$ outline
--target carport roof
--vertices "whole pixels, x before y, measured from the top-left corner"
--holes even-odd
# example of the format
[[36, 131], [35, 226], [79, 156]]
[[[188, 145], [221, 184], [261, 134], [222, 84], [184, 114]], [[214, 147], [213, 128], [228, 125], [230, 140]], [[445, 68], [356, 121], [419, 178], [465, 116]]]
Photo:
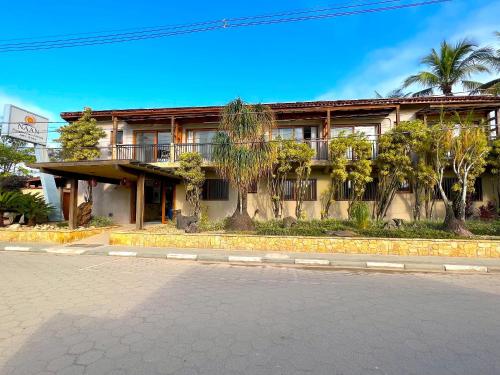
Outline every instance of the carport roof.
[[70, 178], [75, 178], [81, 180], [95, 179], [99, 182], [118, 184], [124, 178], [133, 181], [137, 180], [138, 175], [143, 173], [150, 177], [154, 177], [175, 180], [179, 180], [172, 169], [160, 167], [152, 164], [139, 162], [131, 160], [104, 160], [100, 161], [83, 161], [61, 162], [45, 162], [33, 163], [27, 166], [40, 170], [40, 172]]

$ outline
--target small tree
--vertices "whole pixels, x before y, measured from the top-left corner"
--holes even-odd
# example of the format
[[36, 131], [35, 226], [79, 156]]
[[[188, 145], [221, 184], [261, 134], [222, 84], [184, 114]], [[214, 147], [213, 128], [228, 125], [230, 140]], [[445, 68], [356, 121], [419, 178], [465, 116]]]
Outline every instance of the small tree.
[[260, 177], [267, 175], [272, 165], [272, 147], [265, 137], [275, 125], [273, 111], [266, 105], [248, 105], [238, 98], [227, 104], [222, 111], [219, 129], [213, 140], [213, 158], [218, 174], [238, 190], [237, 206], [227, 225], [228, 229], [245, 230], [252, 230], [254, 225], [247, 211], [247, 196], [249, 188], [258, 181]]
[[19, 175], [27, 175], [27, 170], [21, 166], [26, 163], [35, 162], [34, 148], [30, 147], [27, 147], [27, 143], [23, 141], [14, 139], [7, 136], [2, 136], [0, 146], [0, 176]]
[[433, 165], [429, 160], [428, 155], [421, 155], [413, 171], [410, 172], [410, 182], [414, 195], [415, 202], [413, 209], [413, 218], [416, 222], [421, 219], [422, 204], [424, 209], [426, 219], [430, 220], [432, 217], [435, 200], [436, 173]]
[[202, 156], [196, 152], [188, 152], [180, 155], [180, 165], [176, 172], [176, 174], [182, 178], [186, 189], [186, 200], [193, 206], [194, 210], [193, 214], [199, 218], [201, 211], [200, 199], [203, 185], [205, 181], [205, 174], [202, 169]]
[[[96, 121], [92, 116], [91, 108], [85, 107], [81, 117], [76, 121], [63, 126], [58, 129], [60, 136], [56, 141], [60, 143], [62, 148], [61, 153], [61, 157], [66, 161], [72, 161], [93, 160], [99, 158], [101, 153], [97, 146], [98, 146], [100, 139], [104, 138], [106, 134], [104, 130], [98, 126]], [[86, 202], [92, 202], [92, 187], [90, 183], [87, 184], [87, 192], [85, 198]]]
[[286, 180], [293, 167], [290, 153], [292, 146], [292, 140], [283, 140], [280, 138], [272, 142], [274, 161], [267, 177], [267, 184], [274, 216], [277, 219], [282, 217], [283, 213], [283, 206]]
[[[475, 125], [472, 121], [472, 113], [464, 122], [457, 113], [455, 122], [445, 121], [442, 113], [441, 120], [433, 129], [435, 163], [437, 183], [446, 211], [444, 225], [446, 229], [460, 235], [472, 235], [465, 227], [466, 203], [468, 194], [472, 192], [475, 180], [484, 170], [487, 155], [489, 150], [487, 137], [484, 127]], [[444, 189], [443, 181], [447, 167], [451, 169], [458, 181], [453, 188], [457, 195], [455, 202], [449, 197]]]
[[341, 132], [338, 137], [332, 139], [329, 144], [330, 174], [330, 178], [331, 178], [329, 187], [322, 197], [322, 203], [321, 218], [324, 219], [328, 218], [331, 205], [335, 200], [335, 196], [339, 192], [342, 185], [344, 184], [348, 177], [348, 173], [347, 169], [348, 163], [348, 159], [347, 155], [351, 142], [351, 138], [347, 137], [345, 133]]
[[295, 189], [296, 206], [295, 211], [296, 217], [299, 219], [303, 218], [303, 203], [309, 184], [309, 179], [311, 172], [312, 159], [315, 153], [313, 149], [309, 145], [305, 143], [294, 142], [290, 144], [290, 159], [294, 168], [296, 180]]
[[353, 161], [349, 166], [348, 171], [348, 179], [351, 184], [351, 189], [348, 204], [348, 210], [349, 218], [351, 218], [353, 204], [362, 200], [367, 184], [373, 180], [371, 176], [372, 170], [372, 164], [371, 160], [372, 154], [372, 143], [362, 134], [357, 133], [349, 136], [350, 144], [350, 148], [352, 149]]
[[419, 175], [415, 173], [416, 169], [415, 161], [424, 148], [424, 144], [427, 142], [428, 134], [426, 126], [422, 121], [417, 120], [415, 121], [405, 121], [400, 123], [388, 132], [379, 137], [379, 153], [375, 162], [378, 169], [378, 187], [376, 201], [374, 208], [373, 215], [375, 219], [379, 220], [385, 217], [397, 191], [403, 182], [413, 180], [417, 181]]

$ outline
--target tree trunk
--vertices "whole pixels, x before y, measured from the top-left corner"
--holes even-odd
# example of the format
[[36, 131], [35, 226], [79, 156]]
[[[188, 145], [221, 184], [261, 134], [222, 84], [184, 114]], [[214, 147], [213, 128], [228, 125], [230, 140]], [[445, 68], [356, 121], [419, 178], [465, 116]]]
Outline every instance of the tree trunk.
[[36, 225], [36, 218], [34, 217], [29, 217], [28, 220], [27, 225], [30, 227], [32, 227]]
[[465, 221], [458, 219], [455, 215], [455, 213], [452, 202], [449, 202], [445, 205], [446, 209], [446, 213], [444, 223], [444, 229], [457, 235], [463, 237], [470, 237], [474, 235], [467, 229], [465, 225]]
[[247, 211], [247, 199], [248, 197], [246, 192], [244, 193], [238, 191], [237, 206], [235, 211], [232, 216], [228, 219], [227, 228], [228, 230], [243, 231], [253, 231], [255, 228], [254, 222], [252, 220]]
[[452, 90], [452, 86], [447, 84], [441, 86], [441, 89], [444, 95], [449, 96], [453, 96]]
[[0, 211], [0, 227], [5, 227], [4, 220], [4, 215], [5, 211]]

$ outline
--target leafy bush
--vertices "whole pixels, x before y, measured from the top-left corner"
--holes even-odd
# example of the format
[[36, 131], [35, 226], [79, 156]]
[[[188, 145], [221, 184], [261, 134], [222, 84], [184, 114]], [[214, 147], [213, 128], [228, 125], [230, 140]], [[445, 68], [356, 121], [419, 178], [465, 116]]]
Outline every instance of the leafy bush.
[[347, 229], [345, 222], [331, 219], [324, 220], [298, 220], [296, 224], [291, 227], [285, 227], [282, 220], [274, 220], [263, 222], [255, 222], [256, 229], [256, 233], [262, 235], [285, 235], [316, 236], [324, 236], [329, 231], [340, 230]]
[[26, 185], [28, 181], [28, 177], [26, 176], [10, 175], [5, 175], [7, 176], [1, 176], [0, 179], [0, 189], [6, 191], [18, 191], [26, 186]]
[[483, 220], [490, 220], [496, 217], [496, 208], [495, 204], [491, 201], [488, 201], [486, 205], [481, 205], [479, 208], [479, 218]]
[[89, 223], [89, 226], [100, 227], [107, 227], [113, 225], [113, 222], [111, 218], [104, 216], [94, 216]]
[[22, 195], [20, 192], [14, 191], [0, 191], [0, 227], [4, 226], [3, 216], [5, 212], [13, 212], [11, 211], [17, 212], [19, 203], [21, 199]]
[[227, 218], [220, 220], [213, 220], [209, 219], [208, 214], [208, 207], [205, 206], [201, 207], [201, 208], [199, 224], [199, 230], [203, 232], [210, 231], [222, 231], [226, 228]]
[[467, 227], [474, 235], [495, 236], [500, 236], [500, 220], [485, 221], [479, 220], [473, 220], [465, 222]]
[[351, 218], [355, 225], [357, 229], [366, 229], [371, 225], [370, 218], [370, 211], [367, 202], [354, 202], [351, 208]]
[[[384, 228], [384, 223], [380, 221], [372, 222], [370, 226], [363, 229], [359, 229], [355, 221], [351, 221], [330, 219], [324, 220], [309, 220], [311, 221], [300, 220], [294, 225], [290, 227], [285, 227], [282, 220], [259, 221], [255, 223], [256, 229], [254, 233], [260, 235], [283, 236], [329, 236], [331, 231], [347, 230], [352, 231], [363, 237], [390, 238], [414, 238], [431, 239], [435, 238], [439, 239], [456, 238], [454, 234], [445, 230], [441, 221], [422, 221], [405, 223], [398, 229], [388, 229]], [[476, 220], [466, 221], [467, 228], [475, 235], [494, 236], [500, 236], [500, 220], [486, 221]]]
[[42, 196], [35, 194], [20, 194], [18, 202], [17, 212], [18, 212], [26, 217], [28, 221], [28, 226], [33, 226], [39, 223], [48, 221], [48, 216], [54, 208], [52, 206], [45, 202], [45, 200]]

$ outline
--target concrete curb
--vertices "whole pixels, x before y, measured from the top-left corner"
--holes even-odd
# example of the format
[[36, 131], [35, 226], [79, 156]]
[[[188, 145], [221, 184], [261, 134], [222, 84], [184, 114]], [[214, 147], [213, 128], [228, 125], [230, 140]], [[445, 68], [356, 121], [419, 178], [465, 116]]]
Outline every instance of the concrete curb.
[[500, 273], [500, 266], [489, 267], [481, 265], [447, 264], [427, 263], [406, 263], [363, 261], [353, 261], [307, 258], [293, 258], [286, 254], [269, 253], [264, 256], [249, 256], [182, 253], [172, 253], [164, 254], [156, 252], [115, 251], [107, 251], [95, 249], [73, 249], [62, 246], [56, 246], [48, 248], [36, 248], [25, 246], [0, 246], [0, 251], [28, 253], [26, 252], [45, 253], [59, 255], [96, 255], [162, 259], [184, 261], [192, 261], [212, 263], [265, 264], [287, 266], [295, 266], [330, 269], [342, 269], [399, 271], [400, 272], [438, 272], [461, 273]]

